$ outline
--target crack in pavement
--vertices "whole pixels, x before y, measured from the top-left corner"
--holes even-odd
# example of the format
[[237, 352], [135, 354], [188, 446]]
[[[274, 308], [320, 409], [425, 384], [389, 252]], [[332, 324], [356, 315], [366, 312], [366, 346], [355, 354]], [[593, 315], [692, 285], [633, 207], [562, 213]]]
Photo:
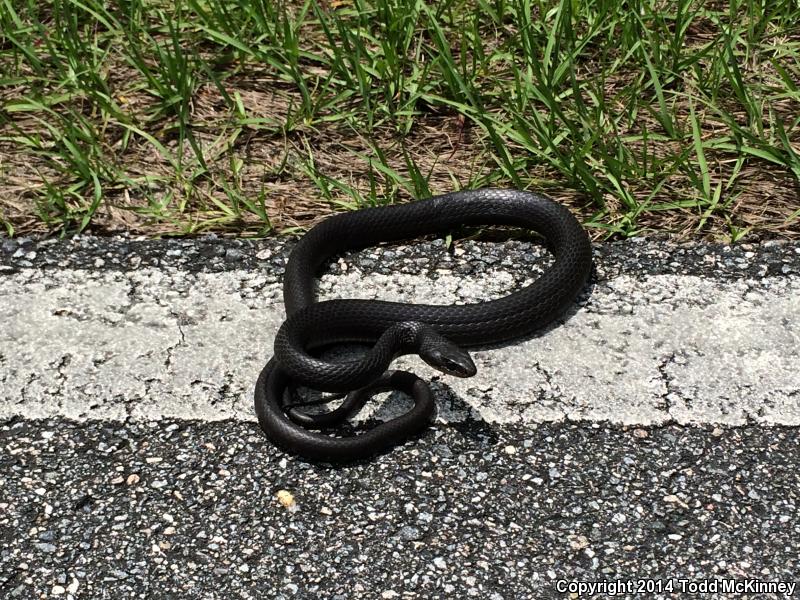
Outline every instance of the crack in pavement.
[[667, 371], [667, 367], [675, 362], [676, 352], [671, 352], [661, 359], [657, 367], [660, 377], [666, 391], [661, 396], [662, 403], [660, 407], [666, 412], [668, 419], [674, 419], [676, 418], [672, 411], [674, 404], [672, 396], [675, 395], [681, 397], [673, 391], [672, 382], [672, 378]]
[[559, 385], [554, 382], [553, 376], [548, 369], [543, 366], [540, 361], [533, 361], [532, 365], [536, 371], [540, 373], [544, 378], [545, 382], [545, 388], [540, 386], [538, 392], [536, 401], [542, 405], [547, 407], [548, 402], [557, 405], [560, 409], [564, 420], [569, 420], [569, 410], [575, 408], [566, 400], [566, 396]]
[[59, 398], [59, 406], [61, 406], [61, 398], [63, 391], [63, 387], [67, 380], [68, 376], [63, 370], [70, 365], [72, 361], [72, 354], [68, 353], [63, 355], [55, 367], [58, 375], [58, 383], [54, 395]]
[[33, 383], [33, 382], [38, 380], [38, 374], [34, 372], [31, 372], [28, 377], [27, 380], [20, 390], [20, 400], [16, 401], [16, 405], [24, 405], [29, 403], [31, 399], [28, 396], [28, 389]]
[[186, 337], [183, 328], [183, 320], [186, 319], [186, 314], [180, 313], [170, 310], [170, 315], [175, 319], [175, 323], [179, 332], [180, 338], [174, 345], [170, 345], [166, 350], [166, 356], [164, 364], [168, 371], [171, 369], [173, 357], [173, 352], [178, 348], [186, 345]]

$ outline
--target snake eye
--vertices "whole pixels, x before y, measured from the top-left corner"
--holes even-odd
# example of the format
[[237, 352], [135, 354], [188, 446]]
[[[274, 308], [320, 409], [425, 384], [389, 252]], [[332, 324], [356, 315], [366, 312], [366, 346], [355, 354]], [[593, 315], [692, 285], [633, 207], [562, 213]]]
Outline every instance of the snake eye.
[[454, 357], [442, 355], [442, 362], [449, 374], [461, 377], [469, 377], [475, 375], [477, 369], [468, 354], [464, 353]]
[[478, 372], [469, 354], [430, 326], [424, 325], [416, 330], [416, 339], [417, 343], [416, 351], [423, 360], [434, 368], [447, 374], [459, 377], [470, 377]]
[[452, 346], [444, 349], [437, 349], [420, 355], [423, 360], [435, 368], [447, 374], [459, 377], [471, 377], [478, 371], [469, 354], [463, 351], [456, 346]]

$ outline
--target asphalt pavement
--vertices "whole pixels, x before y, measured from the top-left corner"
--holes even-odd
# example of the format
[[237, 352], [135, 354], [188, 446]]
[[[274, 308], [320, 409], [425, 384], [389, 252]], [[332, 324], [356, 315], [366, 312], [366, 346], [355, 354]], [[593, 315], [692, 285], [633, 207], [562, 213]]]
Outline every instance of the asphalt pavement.
[[[214, 239], [155, 241], [82, 237], [67, 242], [3, 241], [0, 251], [0, 596], [12, 598], [391, 598], [760, 597], [790, 596], [800, 578], [798, 318], [800, 314], [800, 244], [686, 245], [640, 240], [596, 246], [593, 281], [564, 320], [531, 340], [475, 353], [480, 374], [473, 380], [435, 379], [439, 414], [427, 432], [374, 459], [343, 467], [310, 464], [273, 448], [258, 429], [252, 409], [252, 387], [282, 316], [279, 276], [292, 243]], [[547, 256], [540, 246], [525, 242], [427, 242], [344, 255], [321, 280], [322, 297], [387, 297], [411, 301], [465, 302], [504, 295], [537, 275]], [[393, 397], [355, 424], [356, 430], [395, 413], [404, 400]], [[406, 365], [431, 378], [414, 358]]]

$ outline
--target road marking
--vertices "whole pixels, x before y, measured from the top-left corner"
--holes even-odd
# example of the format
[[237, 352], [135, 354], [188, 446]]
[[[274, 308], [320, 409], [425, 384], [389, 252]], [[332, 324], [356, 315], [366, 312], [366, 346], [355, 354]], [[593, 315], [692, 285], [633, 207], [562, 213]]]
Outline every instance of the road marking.
[[[800, 277], [725, 281], [693, 276], [657, 275], [638, 278], [625, 275], [599, 282], [585, 303], [563, 323], [538, 337], [502, 348], [473, 352], [479, 375], [467, 380], [441, 377], [435, 384], [440, 393], [440, 419], [452, 422], [476, 417], [491, 422], [538, 422], [568, 419], [646, 425], [666, 422], [740, 424], [750, 422], [800, 425], [800, 341], [796, 325], [800, 320]], [[214, 420], [231, 418], [253, 420], [252, 391], [257, 374], [270, 355], [273, 337], [284, 316], [279, 283], [255, 271], [194, 273], [143, 268], [132, 271], [23, 269], [0, 278], [0, 417], [19, 415], [30, 418], [59, 415], [75, 419], [154, 420], [163, 417]], [[501, 296], [515, 285], [514, 277], [501, 271], [468, 278], [444, 273], [432, 279], [407, 275], [383, 276], [352, 271], [322, 280], [323, 297], [377, 297], [407, 301], [444, 303]], [[405, 357], [397, 362], [429, 379], [437, 374], [416, 358]], [[395, 413], [390, 408], [378, 410], [378, 418]]]

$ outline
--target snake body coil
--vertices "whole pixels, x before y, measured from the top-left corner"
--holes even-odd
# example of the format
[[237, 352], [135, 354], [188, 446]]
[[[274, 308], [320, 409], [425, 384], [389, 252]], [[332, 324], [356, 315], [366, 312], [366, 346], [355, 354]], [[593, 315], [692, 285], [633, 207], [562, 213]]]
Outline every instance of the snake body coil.
[[[287, 318], [275, 338], [275, 355], [263, 369], [256, 384], [255, 406], [260, 426], [274, 443], [293, 453], [315, 460], [336, 461], [361, 459], [391, 447], [426, 426], [434, 409], [428, 385], [409, 373], [386, 371], [393, 358], [401, 354], [418, 353], [425, 361], [445, 373], [465, 377], [475, 374], [475, 366], [462, 347], [483, 346], [529, 335], [562, 314], [586, 283], [591, 267], [591, 247], [586, 233], [567, 208], [545, 197], [532, 193], [512, 190], [482, 189], [451, 193], [407, 204], [375, 208], [334, 215], [310, 230], [291, 252], [284, 276], [284, 296]], [[315, 302], [314, 275], [327, 260], [342, 251], [447, 231], [462, 225], [508, 225], [533, 230], [543, 236], [555, 260], [537, 280], [517, 292], [492, 301], [456, 306], [399, 303], [371, 300], [346, 299]], [[412, 395], [416, 405], [407, 413], [357, 436], [333, 437], [306, 429], [334, 426], [363, 405], [370, 395], [384, 389], [400, 389]], [[286, 406], [285, 392], [292, 383], [323, 391], [351, 392], [340, 408], [320, 416], [307, 415]], [[310, 350], [342, 342], [366, 342], [374, 345], [362, 359], [332, 362], [315, 357]]]

